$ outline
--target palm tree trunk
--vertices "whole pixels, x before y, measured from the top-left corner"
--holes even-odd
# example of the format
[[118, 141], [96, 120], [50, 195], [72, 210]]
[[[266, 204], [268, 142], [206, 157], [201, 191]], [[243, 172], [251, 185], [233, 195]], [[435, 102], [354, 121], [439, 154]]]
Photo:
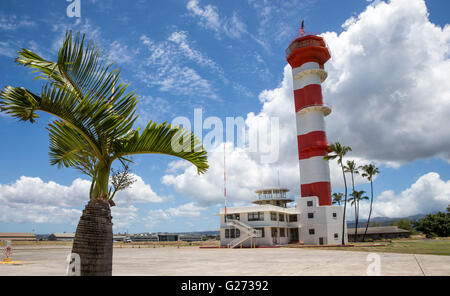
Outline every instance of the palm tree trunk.
[[73, 244], [72, 253], [77, 253], [80, 257], [80, 266], [81, 276], [112, 276], [112, 270], [113, 245], [112, 218], [109, 203], [104, 200], [91, 199], [85, 208], [78, 224]]
[[344, 210], [343, 215], [342, 235], [342, 245], [345, 245], [345, 237], [344, 239], [345, 233], [345, 221], [347, 201], [347, 190], [346, 179], [343, 165], [342, 164], [342, 159], [341, 162], [341, 166], [343, 175], [345, 190]]
[[372, 212], [373, 196], [373, 184], [371, 179], [371, 198], [369, 214], [365, 230], [362, 240], [364, 242], [367, 231], [369, 226], [371, 214]]
[[[356, 218], [357, 216], [356, 221], [356, 229], [358, 228], [359, 222], [359, 199], [357, 202], [356, 208], [357, 206]], [[357, 242], [357, 237], [355, 234], [355, 242]], [[357, 229], [356, 232], [357, 234]]]
[[[356, 224], [355, 229], [355, 235], [354, 242], [358, 241], [357, 240], [357, 233], [358, 223], [357, 206], [357, 202], [358, 201], [354, 200], [355, 212], [355, 220]], [[352, 179], [352, 183], [353, 195], [355, 191], [354, 183], [354, 180], [353, 171], [351, 174]]]

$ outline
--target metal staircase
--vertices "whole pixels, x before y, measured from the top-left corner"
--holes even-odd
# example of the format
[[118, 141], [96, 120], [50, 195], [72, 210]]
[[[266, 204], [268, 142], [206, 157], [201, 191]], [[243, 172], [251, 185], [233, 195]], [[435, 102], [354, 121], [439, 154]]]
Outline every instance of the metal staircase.
[[255, 237], [260, 237], [261, 235], [261, 231], [257, 230], [246, 224], [238, 220], [233, 220], [229, 219], [228, 221], [227, 219], [227, 226], [232, 226], [240, 230], [240, 236], [231, 241], [228, 245], [230, 248], [234, 248], [248, 240]]

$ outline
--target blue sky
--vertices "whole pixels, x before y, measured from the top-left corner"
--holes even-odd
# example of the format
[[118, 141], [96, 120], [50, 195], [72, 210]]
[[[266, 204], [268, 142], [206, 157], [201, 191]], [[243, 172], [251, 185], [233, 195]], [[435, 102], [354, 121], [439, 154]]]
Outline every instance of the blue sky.
[[[263, 163], [258, 154], [227, 145], [228, 194], [230, 203], [240, 205], [252, 201], [255, 189], [277, 185], [277, 171], [280, 170], [280, 184], [292, 190], [292, 196], [300, 192], [291, 75], [285, 59], [284, 50], [296, 35], [301, 20], [305, 18], [306, 30], [323, 35], [330, 49], [333, 58], [325, 65], [329, 75], [323, 86], [324, 100], [332, 106], [333, 112], [327, 119], [328, 140], [352, 146], [354, 151], [348, 156], [361, 164], [375, 162], [382, 172], [375, 180], [375, 215], [397, 217], [442, 210], [450, 203], [450, 131], [450, 87], [445, 79], [450, 73], [449, 59], [450, 31], [448, 15], [449, 3], [443, 0], [395, 0], [386, 2], [361, 0], [249, 1], [117, 1], [81, 0], [81, 18], [69, 18], [66, 13], [68, 1], [17, 1], [3, 0], [0, 10], [0, 81], [3, 85], [22, 86], [39, 93], [42, 83], [28, 70], [13, 63], [16, 52], [22, 47], [32, 50], [48, 59], [54, 59], [66, 30], [83, 31], [104, 50], [104, 55], [121, 67], [121, 76], [140, 96], [140, 126], [151, 120], [160, 122], [184, 116], [192, 120], [195, 108], [202, 108], [203, 119], [213, 116], [225, 121], [226, 117], [243, 118], [248, 129], [257, 124], [260, 119], [279, 118], [279, 157], [270, 164]], [[45, 127], [53, 119], [45, 114], [34, 124], [22, 123], [0, 114], [0, 232], [20, 231], [41, 233], [74, 231], [87, 197], [88, 179], [74, 170], [51, 167], [48, 160], [48, 134]], [[211, 170], [200, 178], [187, 163], [165, 156], [138, 156], [132, 169], [138, 180], [134, 187], [118, 196], [118, 206], [113, 209], [115, 231], [139, 232], [212, 230], [218, 228], [218, 219], [215, 215], [223, 202], [223, 153], [220, 147], [208, 147]], [[331, 163], [332, 191], [343, 191], [338, 167]], [[369, 185], [357, 177], [357, 187], [369, 192]], [[362, 205], [362, 214], [367, 213], [367, 205]]]

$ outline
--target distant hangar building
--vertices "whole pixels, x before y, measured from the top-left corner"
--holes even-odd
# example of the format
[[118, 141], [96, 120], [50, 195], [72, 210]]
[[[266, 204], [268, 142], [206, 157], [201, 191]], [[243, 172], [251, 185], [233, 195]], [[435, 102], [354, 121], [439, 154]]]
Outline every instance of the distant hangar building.
[[49, 235], [48, 238], [49, 241], [73, 241], [75, 236], [75, 234], [73, 233], [53, 233]]
[[[368, 227], [366, 236], [365, 237], [366, 239], [379, 240], [386, 239], [403, 238], [407, 238], [410, 236], [411, 232], [407, 230], [401, 229], [396, 226], [382, 226], [378, 227]], [[349, 241], [355, 241], [355, 228], [348, 228], [347, 232]], [[365, 231], [365, 228], [357, 228], [357, 241], [361, 241]]]
[[36, 241], [36, 235], [32, 233], [0, 233], [0, 240], [11, 241]]

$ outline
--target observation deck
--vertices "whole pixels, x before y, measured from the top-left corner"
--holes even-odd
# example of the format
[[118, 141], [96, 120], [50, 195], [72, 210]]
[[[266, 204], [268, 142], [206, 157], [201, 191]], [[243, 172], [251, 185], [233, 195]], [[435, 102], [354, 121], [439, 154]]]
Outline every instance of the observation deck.
[[298, 67], [307, 62], [317, 62], [322, 70], [324, 65], [331, 57], [327, 46], [324, 41], [322, 37], [313, 35], [307, 35], [296, 38], [292, 41], [289, 46], [286, 50], [286, 58], [289, 64], [294, 68]]
[[263, 205], [269, 204], [286, 208], [286, 204], [295, 201], [287, 195], [287, 192], [289, 192], [289, 189], [281, 188], [267, 188], [269, 189], [264, 189], [258, 190], [255, 192], [258, 196], [257, 200], [253, 201], [254, 204]]

